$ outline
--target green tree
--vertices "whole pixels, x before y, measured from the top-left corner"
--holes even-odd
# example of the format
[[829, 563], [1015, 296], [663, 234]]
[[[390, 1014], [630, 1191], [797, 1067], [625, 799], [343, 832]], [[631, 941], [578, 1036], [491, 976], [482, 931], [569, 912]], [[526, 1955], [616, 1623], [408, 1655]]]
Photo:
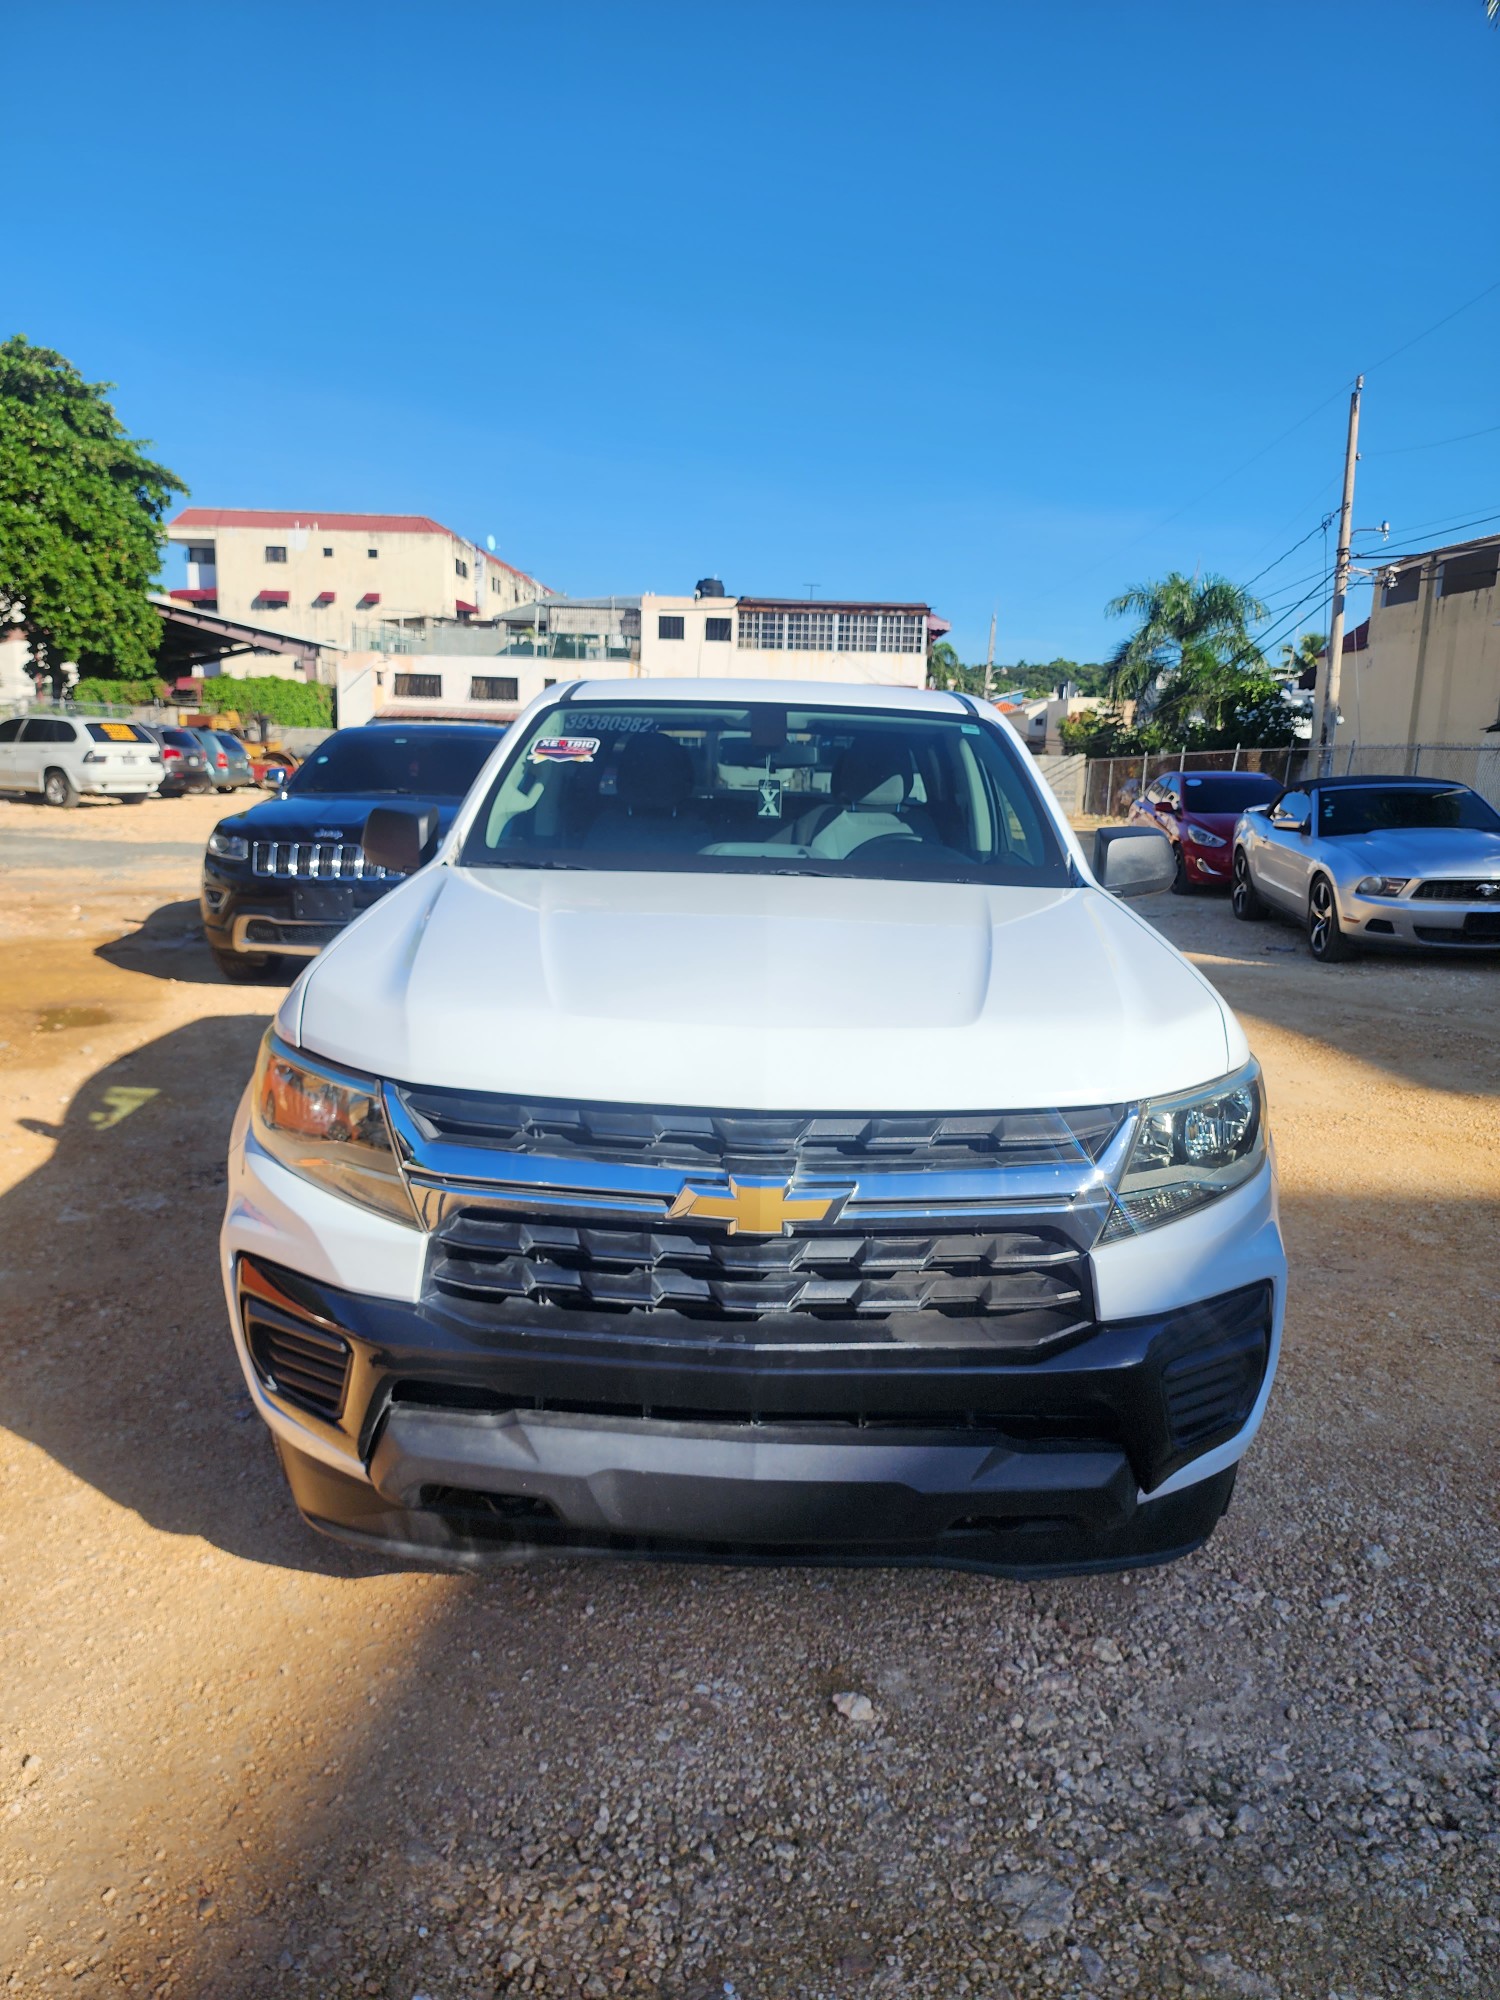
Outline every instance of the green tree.
[[1110, 757], [1129, 754], [1142, 748], [1139, 737], [1127, 724], [1118, 708], [1107, 707], [1093, 712], [1083, 712], [1064, 719], [1059, 726], [1059, 735], [1066, 752], [1092, 757]]
[[927, 662], [927, 683], [929, 687], [947, 689], [955, 685], [956, 677], [964, 671], [955, 648], [947, 640], [939, 640], [930, 647]]
[[158, 568], [163, 541], [161, 519], [173, 495], [188, 490], [171, 471], [147, 457], [142, 442], [128, 437], [105, 395], [111, 384], [89, 384], [63, 356], [17, 335], [0, 343], [0, 623], [22, 622], [40, 663], [53, 667], [71, 658], [85, 675], [125, 678], [149, 676], [159, 648], [162, 622], [146, 596]]
[[1303, 632], [1295, 642], [1284, 641], [1279, 648], [1281, 659], [1278, 671], [1286, 680], [1297, 680], [1310, 669], [1314, 669], [1327, 644], [1327, 635], [1315, 632]]
[[[1109, 602], [1105, 609], [1110, 616], [1136, 615], [1139, 625], [1111, 657], [1112, 694], [1137, 698], [1149, 709], [1158, 705], [1169, 677], [1207, 689], [1217, 675], [1262, 662], [1249, 628], [1267, 618], [1266, 608], [1246, 590], [1217, 575], [1193, 578], [1174, 571], [1161, 581], [1135, 586]], [[1185, 685], [1179, 689], [1179, 699], [1188, 692]]]

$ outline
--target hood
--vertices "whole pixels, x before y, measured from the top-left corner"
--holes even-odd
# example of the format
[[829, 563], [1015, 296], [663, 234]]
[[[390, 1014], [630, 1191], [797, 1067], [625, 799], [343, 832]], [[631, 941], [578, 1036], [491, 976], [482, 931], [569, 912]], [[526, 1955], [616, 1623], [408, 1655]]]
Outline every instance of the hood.
[[469, 870], [437, 863], [414, 876], [334, 940], [289, 999], [281, 1026], [310, 1051], [398, 1081], [566, 1098], [761, 1109], [898, 1110], [1035, 1107], [1121, 1101], [1197, 1085], [1245, 1060], [1244, 1036], [1206, 981], [1157, 934], [1104, 892], [1090, 888], [1036, 890], [779, 877]]
[[302, 796], [273, 797], [220, 822], [221, 829], [263, 840], [313, 839], [319, 836], [357, 841], [371, 809], [378, 804], [429, 805], [438, 811], [441, 830], [446, 833], [463, 800], [422, 800], [403, 795], [311, 794]]
[[1366, 835], [1330, 837], [1319, 843], [1321, 851], [1338, 864], [1340, 876], [1375, 874], [1431, 879], [1500, 877], [1500, 834], [1465, 828], [1383, 829]]

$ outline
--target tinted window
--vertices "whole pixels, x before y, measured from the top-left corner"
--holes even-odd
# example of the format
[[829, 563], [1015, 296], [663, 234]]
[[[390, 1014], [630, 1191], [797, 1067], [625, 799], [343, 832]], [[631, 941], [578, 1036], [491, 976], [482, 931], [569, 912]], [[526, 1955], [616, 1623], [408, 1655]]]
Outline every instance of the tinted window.
[[974, 719], [900, 710], [579, 699], [536, 717], [495, 781], [463, 849], [467, 865], [832, 875], [1058, 886], [1070, 881], [1069, 865], [1020, 754], [1000, 731]]
[[1321, 835], [1364, 834], [1388, 829], [1465, 828], [1500, 833], [1500, 816], [1482, 799], [1466, 787], [1432, 788], [1370, 786], [1330, 789], [1319, 794], [1319, 831]]
[[1219, 814], [1243, 811], [1247, 806], [1264, 802], [1276, 796], [1278, 786], [1275, 780], [1254, 774], [1226, 773], [1187, 777], [1183, 793], [1184, 806], [1190, 812]]
[[18, 739], [21, 729], [21, 719], [13, 718], [0, 723], [0, 743], [12, 742]]
[[241, 740], [230, 732], [216, 732], [212, 732], [219, 744], [234, 753], [245, 754], [245, 747]]
[[162, 731], [162, 738], [168, 744], [181, 749], [198, 750], [203, 748], [197, 737], [189, 730], [168, 728]]
[[343, 731], [326, 740], [292, 777], [289, 788], [293, 794], [407, 794], [427, 798], [462, 798], [500, 739], [500, 732], [478, 729], [426, 731], [376, 725]]
[[31, 718], [25, 724], [21, 740], [25, 742], [41, 742], [59, 744], [75, 742], [76, 738], [73, 725], [66, 721], [49, 718]]

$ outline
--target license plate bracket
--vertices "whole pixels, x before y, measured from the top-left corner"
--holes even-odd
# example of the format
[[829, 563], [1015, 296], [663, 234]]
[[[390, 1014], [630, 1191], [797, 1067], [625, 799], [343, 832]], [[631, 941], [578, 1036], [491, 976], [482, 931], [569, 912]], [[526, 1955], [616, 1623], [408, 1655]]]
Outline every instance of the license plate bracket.
[[345, 923], [352, 920], [354, 914], [352, 886], [332, 884], [298, 884], [293, 891], [294, 918], [298, 921], [330, 923]]

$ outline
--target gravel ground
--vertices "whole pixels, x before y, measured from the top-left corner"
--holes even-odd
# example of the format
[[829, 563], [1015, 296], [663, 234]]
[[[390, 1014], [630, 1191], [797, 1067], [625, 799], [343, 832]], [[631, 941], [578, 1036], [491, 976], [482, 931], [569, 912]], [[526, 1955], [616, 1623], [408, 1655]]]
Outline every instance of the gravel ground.
[[[1236, 926], [1220, 903], [1160, 897], [1146, 909], [1238, 1006], [1269, 1077], [1294, 1284], [1281, 1384], [1226, 1521], [1206, 1551], [1165, 1571], [1029, 1587], [948, 1573], [561, 1563], [461, 1577], [359, 1559], [302, 1530], [237, 1379], [213, 1262], [226, 1124], [277, 990], [222, 985], [195, 934], [193, 849], [228, 803], [188, 800], [61, 815], [0, 803], [10, 893], [0, 920], [0, 1199], [5, 1400], [0, 1465], [0, 1989], [24, 1995], [335, 1996], [663, 1996], [661, 2000], [1159, 1994], [1326, 2000], [1500, 1994], [1500, 1623], [1495, 1489], [1500, 1221], [1500, 964], [1415, 961], [1317, 968], [1291, 930]], [[77, 865], [27, 861], [27, 841], [79, 841]], [[88, 846], [113, 843], [108, 875]]]

